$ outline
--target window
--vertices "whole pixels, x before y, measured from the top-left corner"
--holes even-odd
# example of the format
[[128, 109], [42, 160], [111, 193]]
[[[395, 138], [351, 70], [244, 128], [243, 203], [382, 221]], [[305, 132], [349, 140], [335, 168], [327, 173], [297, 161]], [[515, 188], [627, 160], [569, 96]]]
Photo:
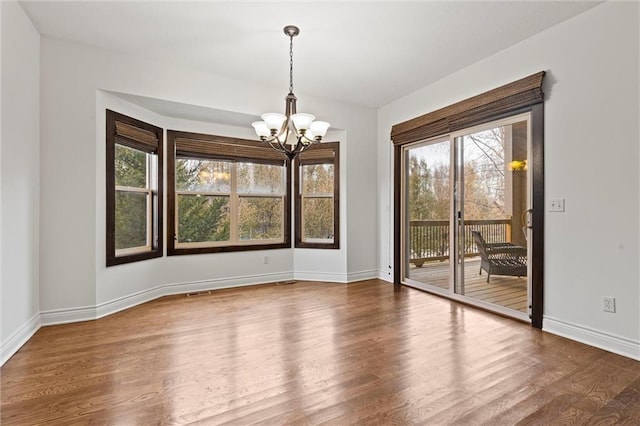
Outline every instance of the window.
[[258, 142], [218, 136], [172, 131], [168, 131], [169, 154], [168, 163], [168, 228], [169, 232], [168, 251], [169, 255], [280, 248], [290, 247], [290, 174], [288, 162], [281, 154]]
[[332, 142], [314, 145], [298, 156], [295, 181], [295, 190], [296, 196], [295, 203], [296, 219], [295, 248], [316, 248], [339, 249], [339, 142]]
[[162, 129], [107, 109], [106, 114], [106, 247], [106, 264], [109, 266], [163, 256], [162, 254]]

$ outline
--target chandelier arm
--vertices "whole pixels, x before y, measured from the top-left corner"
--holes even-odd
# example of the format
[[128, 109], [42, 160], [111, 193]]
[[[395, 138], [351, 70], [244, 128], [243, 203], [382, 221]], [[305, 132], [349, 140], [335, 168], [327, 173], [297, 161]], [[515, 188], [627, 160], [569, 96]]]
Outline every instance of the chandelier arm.
[[[291, 160], [301, 153], [309, 149], [313, 144], [317, 142], [308, 138], [304, 136], [300, 136], [296, 137], [296, 142], [295, 146], [287, 147], [286, 141], [283, 143], [276, 135], [273, 138], [263, 140], [268, 143], [269, 143], [270, 147], [276, 151], [284, 154]], [[307, 141], [305, 144], [305, 140]]]
[[305, 135], [301, 135], [301, 138], [305, 138], [304, 139], [309, 142], [308, 143], [307, 145], [311, 145], [319, 141], [318, 139], [312, 139], [308, 137]]
[[[289, 128], [286, 132], [286, 137], [281, 141], [277, 136], [273, 138], [270, 142], [270, 144], [275, 150], [285, 154], [291, 159], [299, 152], [303, 152], [298, 150], [298, 144], [300, 144], [300, 138], [296, 136], [297, 142], [295, 146], [288, 147], [286, 142], [290, 134]], [[273, 141], [277, 142], [277, 145], [273, 146]]]
[[287, 148], [286, 141], [285, 139], [285, 142], [281, 142], [278, 138], [278, 145], [280, 148], [281, 152], [288, 154], [292, 151], [291, 150]]
[[279, 144], [274, 144], [274, 140], [278, 140], [276, 139], [270, 139], [272, 140], [267, 140], [267, 143], [269, 143], [270, 147], [276, 151], [278, 152], [285, 153], [287, 152], [278, 145]]
[[301, 149], [300, 147], [300, 143], [299, 138], [298, 138], [295, 146], [291, 145], [290, 147], [287, 147], [286, 141], [283, 145], [278, 139], [278, 142], [282, 148], [281, 147], [281, 152], [283, 152], [289, 160], [289, 161], [293, 161], [296, 156], [301, 152], [305, 150], [303, 145]]
[[[312, 144], [303, 144], [299, 138], [298, 144], [302, 146], [303, 147], [296, 151], [299, 154], [305, 151], [310, 148]], [[297, 149], [297, 146], [296, 147]]]
[[281, 141], [279, 139], [276, 135], [272, 138], [265, 141], [271, 146], [271, 148], [279, 152], [284, 153], [286, 154], [288, 151]]

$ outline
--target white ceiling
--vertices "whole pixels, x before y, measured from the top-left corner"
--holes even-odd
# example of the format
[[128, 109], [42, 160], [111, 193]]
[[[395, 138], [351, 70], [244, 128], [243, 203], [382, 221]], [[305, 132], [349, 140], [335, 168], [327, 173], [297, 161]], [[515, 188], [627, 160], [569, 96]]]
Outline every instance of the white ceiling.
[[21, 1], [22, 5], [38, 30], [45, 36], [77, 42], [175, 64], [241, 80], [288, 90], [289, 41], [281, 29], [287, 24], [299, 25], [301, 33], [294, 41], [294, 91], [371, 107], [380, 107], [599, 4], [592, 1], [524, 1], [372, 2], [365, 1], [335, 2], [211, 1], [207, 2], [125, 1], [93, 2]]

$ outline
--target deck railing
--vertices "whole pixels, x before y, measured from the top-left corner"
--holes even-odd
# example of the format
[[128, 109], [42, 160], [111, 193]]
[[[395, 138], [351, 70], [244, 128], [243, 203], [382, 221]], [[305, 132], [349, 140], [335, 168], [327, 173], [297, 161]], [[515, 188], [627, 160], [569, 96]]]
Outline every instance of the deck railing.
[[[420, 267], [425, 261], [436, 260], [444, 260], [449, 258], [449, 236], [450, 232], [449, 221], [445, 220], [425, 221], [418, 220], [409, 222], [409, 238], [410, 262]], [[479, 231], [488, 243], [511, 241], [511, 219], [501, 219], [497, 220], [465, 220], [464, 227], [465, 255], [477, 254], [478, 250], [472, 237], [471, 231]]]

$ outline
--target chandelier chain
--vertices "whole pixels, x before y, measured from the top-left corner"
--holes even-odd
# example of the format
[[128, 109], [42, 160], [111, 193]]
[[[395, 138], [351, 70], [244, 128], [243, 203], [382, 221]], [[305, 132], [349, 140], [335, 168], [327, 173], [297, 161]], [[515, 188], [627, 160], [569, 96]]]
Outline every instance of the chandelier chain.
[[290, 36], [290, 81], [289, 92], [293, 94], [293, 36]]

